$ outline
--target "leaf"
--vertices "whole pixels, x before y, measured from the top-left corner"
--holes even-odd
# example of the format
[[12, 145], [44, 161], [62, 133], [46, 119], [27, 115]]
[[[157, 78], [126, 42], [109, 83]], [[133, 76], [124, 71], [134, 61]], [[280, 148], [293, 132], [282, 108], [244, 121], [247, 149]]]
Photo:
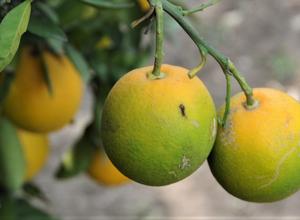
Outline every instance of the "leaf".
[[11, 194], [4, 191], [0, 191], [0, 219], [7, 220], [16, 220], [16, 209], [14, 204], [14, 200]]
[[65, 45], [63, 41], [52, 38], [48, 38], [50, 39], [47, 39], [47, 43], [49, 47], [50, 51], [57, 55], [62, 55], [64, 52], [64, 45]]
[[49, 200], [48, 199], [42, 190], [36, 185], [32, 183], [27, 183], [23, 185], [23, 192], [27, 195], [31, 197], [37, 198], [44, 202], [47, 202], [48, 204]]
[[89, 67], [86, 61], [80, 52], [75, 49], [72, 45], [68, 44], [66, 47], [66, 53], [67, 55], [70, 59], [74, 65], [80, 73], [84, 81], [87, 82], [90, 78], [90, 72]]
[[47, 86], [48, 92], [51, 95], [53, 95], [53, 88], [49, 73], [49, 70], [46, 62], [43, 56], [40, 56], [41, 61], [40, 64], [41, 62], [42, 71], [44, 82], [45, 82]]
[[[79, 22], [80, 24], [82, 12], [84, 9], [83, 5], [79, 2], [81, 1], [68, 0], [65, 0], [61, 2], [61, 4], [56, 9], [56, 11], [59, 16], [60, 22], [63, 27], [69, 30], [73, 25]], [[69, 9], [71, 8], [72, 10]]]
[[0, 104], [1, 104], [7, 95], [9, 91], [10, 86], [14, 78], [14, 74], [12, 73], [0, 73], [1, 82], [0, 85]]
[[19, 199], [15, 201], [15, 204], [17, 212], [17, 220], [57, 220], [57, 218], [55, 217], [50, 216], [49, 214], [44, 211], [37, 208], [33, 206], [27, 201], [23, 199]]
[[36, 4], [37, 8], [53, 22], [57, 24], [59, 23], [59, 18], [54, 9], [49, 5], [45, 3], [41, 2], [36, 2]]
[[0, 183], [3, 188], [9, 191], [15, 191], [19, 189], [22, 185], [24, 180], [25, 172], [25, 163], [21, 144], [17, 135], [17, 131], [15, 127], [4, 117], [0, 117]]
[[0, 54], [0, 72], [10, 63], [14, 56], [18, 48], [20, 43], [21, 37], [26, 30], [28, 25], [31, 9], [31, 0], [26, 0], [13, 9], [5, 16], [0, 25], [0, 49], [1, 47]]
[[28, 31], [33, 34], [34, 34], [43, 38], [50, 39], [52, 38], [58, 40], [63, 41], [67, 41], [67, 37], [64, 32], [60, 27], [58, 24], [56, 24], [52, 21], [51, 20], [44, 17], [38, 16], [31, 16], [30, 21], [28, 27]]
[[75, 145], [71, 150], [67, 152], [64, 156], [61, 164], [55, 175], [58, 179], [63, 179], [73, 177], [87, 170], [92, 159], [92, 156], [94, 152], [94, 147], [89, 140], [88, 136], [84, 135]]
[[124, 3], [119, 3], [113, 2], [110, 0], [80, 0], [81, 2], [98, 8], [113, 9], [120, 9], [129, 8], [134, 6], [134, 3], [128, 3], [130, 2]]

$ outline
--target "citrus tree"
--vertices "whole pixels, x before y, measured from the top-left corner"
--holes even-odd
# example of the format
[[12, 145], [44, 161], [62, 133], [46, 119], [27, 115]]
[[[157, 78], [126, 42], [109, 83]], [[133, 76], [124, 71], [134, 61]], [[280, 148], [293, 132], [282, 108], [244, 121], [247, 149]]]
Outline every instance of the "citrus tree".
[[142, 37], [145, 31], [143, 26], [132, 29], [130, 25], [132, 21], [143, 15], [149, 5], [145, 2], [134, 2], [130, 1], [121, 3], [117, 1], [78, 1], [66, 0], [32, 1], [28, 0], [22, 1], [0, 1], [0, 61], [1, 83], [0, 90], [1, 112], [0, 188], [0, 213], [1, 219], [53, 219], [50, 215], [32, 206], [30, 200], [36, 198], [46, 202], [48, 201], [38, 187], [31, 182], [34, 177], [40, 170], [49, 156], [49, 147], [47, 133], [58, 130], [72, 121], [79, 107], [85, 87], [91, 87], [94, 95], [95, 107], [94, 121], [90, 124], [71, 152], [67, 152], [61, 165], [56, 174], [58, 179], [74, 176], [82, 172], [86, 172], [100, 184], [109, 185], [119, 184], [126, 179], [112, 164], [104, 153], [100, 143], [98, 123], [101, 107], [107, 93], [118, 78], [128, 71], [142, 65], [147, 61], [152, 46], [148, 43], [142, 43]]
[[[93, 94], [93, 119], [73, 147], [65, 154], [54, 176], [59, 180], [73, 177], [85, 172], [100, 185], [118, 185], [134, 181], [151, 186], [163, 186], [180, 181], [195, 172], [207, 158], [213, 175], [226, 191], [243, 200], [254, 202], [272, 202], [288, 197], [300, 188], [299, 160], [300, 126], [300, 106], [298, 102], [283, 92], [268, 88], [251, 88], [231, 60], [206, 42], [187, 17], [219, 2], [210, 0], [192, 9], [187, 9], [175, 1], [164, 0], [112, 1], [88, 0], [10, 1], [0, 1], [0, 68], [1, 76], [0, 97], [1, 107], [0, 130], [0, 219], [56, 219], [47, 213], [31, 205], [31, 198], [37, 198], [46, 203], [48, 198], [31, 181], [46, 161], [49, 149], [47, 133], [58, 130], [72, 121], [78, 109], [85, 87], [91, 87]], [[190, 37], [199, 51], [199, 64], [191, 69], [163, 63], [164, 54], [163, 47], [164, 40], [165, 14], [169, 14]], [[197, 75], [205, 65], [208, 55], [215, 60], [224, 76], [226, 87], [225, 104], [217, 111], [209, 91]], [[143, 40], [143, 34], [154, 29], [156, 38], [153, 66], [143, 67], [149, 58], [152, 45]], [[231, 97], [231, 79], [237, 80], [243, 92]]]

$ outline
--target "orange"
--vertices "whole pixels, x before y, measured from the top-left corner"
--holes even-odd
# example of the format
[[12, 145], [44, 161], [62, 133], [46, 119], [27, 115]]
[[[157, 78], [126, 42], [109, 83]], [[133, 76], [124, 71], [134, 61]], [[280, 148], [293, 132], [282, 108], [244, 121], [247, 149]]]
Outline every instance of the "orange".
[[142, 11], [146, 12], [150, 9], [150, 5], [147, 0], [137, 0], [140, 7]]
[[105, 153], [105, 152], [101, 151], [97, 151], [94, 156], [91, 163], [89, 168], [88, 171], [89, 176], [100, 184], [102, 185], [111, 186], [121, 185], [129, 182], [129, 179], [125, 176], [114, 166]]
[[80, 104], [83, 91], [83, 82], [81, 79], [80, 75], [68, 59], [64, 56], [56, 56], [45, 50], [41, 55], [44, 59], [53, 90], [52, 95], [48, 90], [48, 88], [44, 78], [43, 69], [39, 55], [30, 47], [26, 47], [22, 49], [19, 64], [16, 71], [16, 75], [4, 103], [3, 109], [6, 116], [19, 127], [28, 130], [38, 132], [47, 132], [59, 129], [72, 120]]
[[[244, 107], [245, 97], [242, 93], [236, 95], [231, 98], [231, 111], [225, 128], [220, 127], [218, 131], [216, 142], [208, 161], [213, 174], [218, 181], [228, 192], [237, 197], [244, 200], [256, 202], [270, 202], [279, 200], [287, 197], [297, 191], [300, 186], [300, 125], [300, 106], [298, 102], [291, 97], [284, 93], [273, 89], [263, 88], [254, 89], [254, 98], [260, 103], [257, 107], [249, 110]], [[220, 116], [222, 116], [224, 109], [224, 105], [220, 111]]]
[[126, 176], [140, 183], [155, 186], [167, 185], [178, 181], [190, 175], [205, 161], [211, 150], [215, 139], [216, 127], [216, 116], [214, 103], [206, 87], [198, 77], [188, 78], [188, 69], [170, 65], [163, 65], [161, 71], [166, 74], [164, 78], [154, 80], [147, 77], [154, 67], [147, 67], [133, 70], [121, 78], [111, 90], [105, 102], [102, 117], [102, 137], [105, 150], [114, 165]]
[[26, 166], [26, 171], [25, 180], [28, 181], [38, 174], [38, 173], [43, 167], [48, 157], [49, 151], [49, 145], [47, 135], [43, 134], [34, 133], [27, 131], [18, 129], [18, 135], [22, 148], [24, 155]]

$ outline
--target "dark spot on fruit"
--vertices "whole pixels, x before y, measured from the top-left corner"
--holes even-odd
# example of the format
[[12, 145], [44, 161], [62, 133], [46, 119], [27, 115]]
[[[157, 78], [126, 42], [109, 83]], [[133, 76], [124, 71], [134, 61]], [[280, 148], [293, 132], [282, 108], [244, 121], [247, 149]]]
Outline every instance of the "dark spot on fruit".
[[38, 57], [40, 54], [40, 52], [38, 48], [36, 47], [32, 47], [30, 50], [30, 55], [33, 57]]
[[75, 123], [75, 119], [71, 119], [69, 122], [70, 125], [73, 125]]
[[179, 107], [181, 114], [183, 117], [187, 117], [185, 109], [185, 106], [182, 104], [180, 104]]

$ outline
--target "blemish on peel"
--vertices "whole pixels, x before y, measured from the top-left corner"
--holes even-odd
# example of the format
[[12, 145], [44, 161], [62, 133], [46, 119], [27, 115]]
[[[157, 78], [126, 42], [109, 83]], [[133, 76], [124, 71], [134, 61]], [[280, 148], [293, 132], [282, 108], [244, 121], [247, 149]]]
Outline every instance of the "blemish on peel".
[[180, 112], [183, 117], [187, 117], [186, 113], [186, 109], [184, 105], [182, 104], [179, 105]]
[[175, 171], [169, 171], [168, 173], [173, 176], [176, 177], [177, 177], [177, 175]]
[[184, 169], [190, 167], [190, 159], [188, 158], [184, 155], [180, 164], [179, 163], [179, 168], [183, 170]]
[[296, 147], [293, 148], [285, 154], [282, 157], [279, 161], [276, 168], [274, 173], [270, 180], [265, 184], [262, 185], [258, 188], [260, 189], [264, 188], [270, 185], [275, 182], [278, 178], [280, 174], [281, 168], [284, 163], [288, 158], [296, 149]]
[[290, 123], [292, 120], [292, 118], [290, 117], [288, 117], [285, 122], [285, 127], [288, 128], [290, 124]]
[[200, 123], [196, 120], [191, 120], [191, 124], [192, 123], [194, 127], [199, 128], [200, 127]]
[[223, 128], [222, 129], [220, 133], [220, 138], [224, 144], [224, 145], [231, 146], [232, 146], [232, 144], [236, 141], [235, 138], [235, 133], [233, 123], [230, 116], [229, 116], [227, 120], [228, 120], [225, 127]]

